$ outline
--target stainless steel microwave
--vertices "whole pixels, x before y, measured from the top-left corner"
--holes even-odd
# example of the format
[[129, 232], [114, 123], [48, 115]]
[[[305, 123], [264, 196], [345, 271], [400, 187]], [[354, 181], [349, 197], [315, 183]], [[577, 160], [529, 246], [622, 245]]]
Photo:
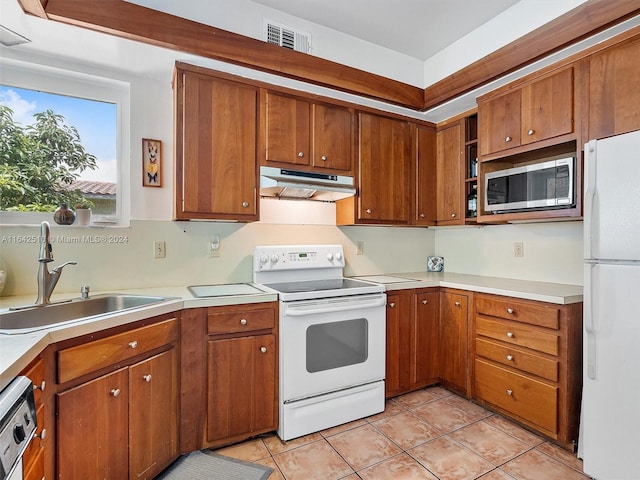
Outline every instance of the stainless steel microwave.
[[564, 208], [569, 208], [575, 206], [575, 157], [569, 157], [492, 172], [485, 174], [485, 212], [497, 213], [501, 212]]

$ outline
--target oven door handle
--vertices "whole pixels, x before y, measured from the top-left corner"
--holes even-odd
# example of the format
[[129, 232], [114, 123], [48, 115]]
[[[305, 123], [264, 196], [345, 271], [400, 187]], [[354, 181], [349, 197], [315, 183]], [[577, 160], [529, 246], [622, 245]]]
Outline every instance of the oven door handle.
[[305, 306], [290, 306], [285, 310], [285, 315], [290, 316], [305, 316], [344, 311], [366, 308], [381, 307], [386, 305], [386, 298], [384, 296], [371, 300], [350, 302], [347, 304], [337, 304], [327, 303], [326, 306], [316, 304]]

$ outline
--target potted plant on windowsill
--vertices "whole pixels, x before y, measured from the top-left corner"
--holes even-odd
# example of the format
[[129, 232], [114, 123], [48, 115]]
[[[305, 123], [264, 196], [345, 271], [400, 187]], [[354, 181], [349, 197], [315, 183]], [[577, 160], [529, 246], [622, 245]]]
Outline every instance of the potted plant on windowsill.
[[81, 203], [77, 203], [75, 206], [76, 220], [76, 226], [86, 226], [90, 225], [91, 219], [91, 204], [88, 202]]

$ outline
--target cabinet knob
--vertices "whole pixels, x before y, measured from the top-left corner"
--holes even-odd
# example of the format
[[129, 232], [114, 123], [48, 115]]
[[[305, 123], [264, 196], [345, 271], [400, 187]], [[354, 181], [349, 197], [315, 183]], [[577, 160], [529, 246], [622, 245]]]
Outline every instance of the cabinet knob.
[[456, 217], [456, 213], [451, 213], [451, 218], [455, 218]]
[[42, 441], [44, 441], [46, 439], [47, 435], [47, 430], [45, 429], [41, 429], [43, 430], [39, 433], [37, 433], [33, 436], [40, 439]]
[[245, 201], [245, 202], [242, 203], [242, 207], [245, 208], [247, 208], [249, 205], [249, 203]]
[[505, 137], [505, 142], [510, 142], [512, 141], [512, 137], [508, 136]]
[[454, 305], [457, 307], [460, 307], [461, 306], [461, 302], [456, 301], [455, 303], [454, 301]]
[[129, 342], [128, 346], [133, 349], [137, 348], [138, 344], [138, 342], [134, 340], [134, 341]]
[[389, 303], [389, 307], [392, 308], [396, 307], [395, 306], [395, 304], [396, 303], [393, 302]]
[[152, 378], [151, 374], [147, 374], [143, 376], [143, 380], [148, 383], [149, 382], [150, 382]]
[[327, 161], [328, 159], [329, 158], [325, 155], [322, 155], [321, 158], [322, 161]]
[[247, 324], [247, 320], [243, 318], [243, 319], [240, 320], [240, 324], [242, 325], [246, 325]]
[[428, 300], [424, 299], [423, 301], [422, 299], [422, 303], [426, 305], [427, 303], [428, 305]]
[[511, 389], [507, 389], [506, 392], [507, 395], [511, 396], [513, 395], [513, 391]]
[[510, 314], [513, 314], [514, 312], [513, 308], [507, 308], [507, 312]]
[[301, 150], [298, 154], [299, 159], [300, 158], [304, 157], [304, 154]]
[[507, 337], [512, 338], [514, 337], [514, 333], [509, 331], [509, 332], [506, 333]]
[[110, 393], [113, 397], [117, 397], [119, 396], [121, 392], [120, 389], [116, 388], [115, 388], [111, 390]]
[[514, 357], [511, 355], [507, 355], [506, 358], [509, 361], [513, 361]]
[[267, 352], [267, 348], [263, 346], [261, 347], [260, 348], [261, 353], [263, 353], [263, 354]]
[[44, 392], [46, 386], [46, 382], [43, 380], [40, 385], [35, 385], [34, 383], [33, 389], [34, 391], [39, 389], [40, 390]]
[[426, 214], [425, 216], [425, 213], [420, 213], [419, 216], [421, 218], [425, 218]]
[[529, 129], [527, 133], [530, 136], [534, 134], [536, 132], [532, 129]]
[[372, 213], [372, 209], [368, 208], [367, 207], [366, 212], [367, 214], [371, 214]]

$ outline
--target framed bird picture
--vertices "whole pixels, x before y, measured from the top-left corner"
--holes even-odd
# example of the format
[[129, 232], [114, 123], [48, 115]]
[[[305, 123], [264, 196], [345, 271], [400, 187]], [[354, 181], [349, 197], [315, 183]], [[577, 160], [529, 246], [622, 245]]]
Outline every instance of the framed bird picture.
[[148, 139], [142, 139], [142, 172], [143, 178], [142, 185], [145, 187], [162, 187], [162, 143], [160, 140]]

